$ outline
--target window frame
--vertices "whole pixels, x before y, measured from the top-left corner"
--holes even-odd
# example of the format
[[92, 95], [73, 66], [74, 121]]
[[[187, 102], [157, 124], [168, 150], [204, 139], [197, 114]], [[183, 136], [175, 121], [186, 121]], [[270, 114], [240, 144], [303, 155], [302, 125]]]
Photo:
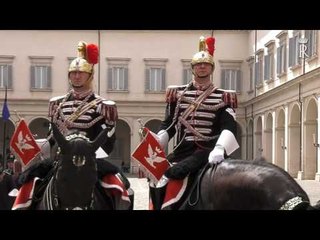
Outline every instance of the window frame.
[[182, 65], [182, 85], [186, 85], [187, 84], [191, 81], [193, 80], [193, 74], [191, 64], [191, 59], [181, 59]]
[[[30, 68], [30, 91], [52, 91], [52, 64], [54, 57], [52, 56], [29, 56], [30, 62], [31, 63]], [[45, 86], [36, 87], [37, 85], [39, 74], [37, 74], [37, 71], [40, 67], [40, 85], [41, 85], [45, 82], [46, 82]], [[46, 73], [46, 77], [42, 74], [45, 69]], [[45, 80], [42, 79], [45, 78]]]
[[[0, 55], [0, 89], [5, 89], [7, 86], [7, 89], [12, 89], [13, 87], [13, 63], [15, 56], [11, 55]], [[6, 75], [6, 79], [3, 79], [3, 72], [5, 72], [5, 69], [3, 68], [7, 68]], [[5, 82], [6, 80], [6, 84]]]
[[[241, 66], [243, 62], [242, 60], [219, 60], [220, 67], [221, 71], [220, 78], [220, 84], [221, 88], [228, 90], [235, 90], [237, 94], [241, 94], [242, 90], [243, 73], [241, 69]], [[233, 78], [229, 79], [230, 83], [229, 81], [230, 86], [226, 86], [223, 81], [225, 81], [223, 79], [229, 71], [232, 76], [232, 72], [233, 74], [234, 72], [233, 76], [235, 76], [235, 78], [231, 79]], [[232, 86], [232, 81], [234, 81], [233, 85], [234, 85], [236, 89], [233, 89]]]
[[[144, 89], [145, 93], [164, 93], [166, 90], [167, 85], [166, 68], [166, 64], [168, 60], [167, 58], [144, 58], [145, 66], [145, 85]], [[151, 71], [155, 71], [159, 73], [159, 77], [161, 79], [153, 79], [155, 80], [154, 84], [155, 86], [159, 86], [159, 88], [151, 89], [151, 85], [152, 77], [157, 75], [152, 75]]]
[[[107, 92], [129, 92], [129, 63], [131, 60], [131, 58], [107, 57], [109, 58], [106, 58], [107, 64], [107, 78], [106, 80]], [[115, 71], [119, 72], [119, 71], [123, 70], [123, 78], [122, 80], [123, 88], [119, 87], [121, 79], [118, 79], [120, 75], [116, 75], [117, 76], [116, 83], [115, 80]]]

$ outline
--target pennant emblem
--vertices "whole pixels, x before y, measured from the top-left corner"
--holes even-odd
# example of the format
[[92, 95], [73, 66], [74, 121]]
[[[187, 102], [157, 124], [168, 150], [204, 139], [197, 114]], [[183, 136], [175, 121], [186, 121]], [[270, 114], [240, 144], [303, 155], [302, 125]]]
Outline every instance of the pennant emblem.
[[144, 127], [146, 134], [142, 141], [135, 150], [132, 154], [132, 158], [137, 161], [138, 161], [140, 165], [140, 169], [153, 181], [157, 184], [160, 179], [168, 168], [169, 167], [169, 163], [166, 158], [165, 154], [157, 140], [153, 137], [148, 128]]
[[24, 166], [30, 163], [40, 152], [41, 151], [34, 138], [32, 134], [25, 121], [22, 119], [19, 123], [14, 133], [11, 138], [10, 143], [11, 150], [13, 151], [16, 156], [16, 157], [20, 159]]

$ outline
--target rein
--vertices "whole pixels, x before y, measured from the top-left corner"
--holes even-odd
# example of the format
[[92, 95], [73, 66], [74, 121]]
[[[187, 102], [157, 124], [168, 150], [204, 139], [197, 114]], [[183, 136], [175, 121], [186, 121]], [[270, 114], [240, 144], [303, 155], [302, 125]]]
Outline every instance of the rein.
[[[189, 196], [184, 202], [181, 206], [180, 209], [184, 209], [186, 205], [187, 204], [192, 207], [196, 205], [199, 202], [200, 198], [200, 182], [203, 176], [207, 170], [208, 169], [210, 168], [214, 170], [215, 173], [217, 165], [217, 164], [212, 168], [208, 162], [201, 170], [200, 174], [197, 177], [191, 188]], [[196, 197], [194, 201], [192, 203], [191, 201], [191, 197], [194, 192], [196, 193]], [[211, 172], [210, 175], [211, 177]]]
[[[56, 174], [58, 169], [59, 163], [59, 161], [54, 161], [54, 166], [47, 175], [44, 179], [39, 188], [41, 189], [42, 188], [46, 187], [42, 199], [43, 203], [42, 203], [46, 210], [51, 210], [88, 210], [93, 209], [94, 199], [94, 192], [93, 190], [92, 195], [90, 203], [88, 207], [80, 207], [68, 208], [68, 207], [61, 209], [59, 207], [59, 201], [57, 192], [56, 187], [54, 183], [56, 179]], [[35, 202], [36, 201], [41, 201], [41, 198], [38, 198], [34, 197]], [[45, 183], [50, 182], [47, 184]]]

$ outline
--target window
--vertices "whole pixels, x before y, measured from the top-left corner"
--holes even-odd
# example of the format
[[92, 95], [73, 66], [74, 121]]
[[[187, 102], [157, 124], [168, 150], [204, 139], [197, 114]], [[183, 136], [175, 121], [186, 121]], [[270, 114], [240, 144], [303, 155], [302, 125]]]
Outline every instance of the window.
[[144, 60], [146, 64], [146, 71], [145, 76], [146, 74], [145, 83], [145, 91], [148, 92], [164, 92], [166, 88], [166, 70], [165, 65], [167, 61], [167, 59], [144, 59]]
[[240, 70], [230, 69], [223, 69], [222, 71], [221, 88], [225, 89], [234, 90], [237, 92], [239, 92], [241, 91], [240, 87], [241, 79], [241, 72]]
[[159, 68], [150, 68], [146, 70], [146, 91], [152, 91], [157, 92], [166, 90], [165, 89], [165, 69]]
[[181, 61], [183, 66], [182, 79], [182, 84], [185, 85], [189, 83], [193, 79], [193, 75], [191, 67], [191, 60], [182, 59]]
[[51, 90], [51, 66], [53, 58], [54, 57], [29, 57], [31, 60], [31, 71], [30, 69], [31, 75], [31, 90]]
[[300, 32], [296, 31], [295, 31], [292, 38], [289, 38], [289, 67], [294, 67], [298, 65], [300, 65], [299, 50], [299, 40], [301, 36], [300, 37]]
[[259, 49], [256, 54], [258, 58], [258, 60], [255, 65], [255, 80], [256, 86], [261, 86], [263, 77], [263, 67], [264, 53], [264, 49]]
[[0, 55], [0, 88], [3, 88], [7, 87], [8, 89], [12, 89], [12, 81], [13, 83], [12, 76], [12, 65], [14, 57], [15, 56], [10, 56]]
[[250, 56], [246, 61], [247, 61], [249, 69], [249, 88], [248, 93], [251, 93], [253, 91], [254, 79], [254, 56]]
[[305, 38], [308, 39], [307, 46], [307, 52], [308, 58], [311, 58], [317, 55], [317, 37], [318, 31], [316, 30], [305, 30]]
[[34, 89], [46, 89], [51, 88], [51, 67], [49, 66], [31, 66], [31, 88]]
[[2, 65], [1, 63], [0, 68], [0, 88], [6, 88], [4, 87], [12, 88], [12, 66], [10, 65]]
[[114, 67], [112, 68], [108, 68], [108, 90], [121, 91], [127, 91], [128, 89], [128, 70], [127, 68], [119, 67]]
[[280, 77], [287, 72], [287, 49], [286, 51], [287, 45], [287, 31], [282, 31], [281, 33], [277, 35], [277, 38], [279, 38], [279, 46], [277, 49], [277, 73]]
[[219, 62], [221, 66], [221, 88], [230, 90], [234, 90], [238, 93], [242, 92], [241, 91], [242, 81], [242, 74], [241, 67], [242, 61], [233, 60], [229, 61], [225, 61], [221, 60]]
[[107, 81], [108, 91], [128, 91], [128, 81], [129, 83], [128, 74], [128, 66], [130, 59], [128, 58], [106, 58], [107, 62], [108, 62], [107, 75]]
[[265, 45], [266, 49], [267, 47], [267, 55], [265, 55], [264, 60], [264, 80], [269, 81], [275, 80], [274, 79], [274, 54], [275, 42], [273, 39], [266, 44]]

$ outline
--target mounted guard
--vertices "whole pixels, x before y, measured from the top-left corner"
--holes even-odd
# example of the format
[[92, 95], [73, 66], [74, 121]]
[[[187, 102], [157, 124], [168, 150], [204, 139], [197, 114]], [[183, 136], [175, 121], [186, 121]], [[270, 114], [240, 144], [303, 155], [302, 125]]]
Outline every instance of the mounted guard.
[[199, 47], [199, 51], [192, 57], [191, 66], [194, 77], [192, 81], [186, 85], [176, 86], [168, 86], [166, 93], [166, 100], [167, 104], [165, 114], [165, 118], [161, 123], [158, 133], [152, 135], [156, 138], [162, 149], [165, 149], [169, 140], [176, 136], [176, 144], [172, 152], [166, 157], [171, 165], [165, 172], [163, 176], [156, 185], [153, 181], [150, 181], [150, 193], [154, 209], [175, 209], [174, 203], [183, 200], [187, 195], [185, 190], [189, 189], [200, 170], [206, 166], [208, 162], [211, 164], [217, 164], [222, 161], [239, 147], [236, 138], [236, 114], [234, 109], [237, 107], [237, 96], [235, 91], [220, 89], [211, 81], [211, 75], [216, 67], [213, 58], [215, 47], [215, 38], [211, 37], [205, 38], [200, 36]]
[[[92, 85], [94, 73], [94, 66], [98, 63], [99, 51], [98, 47], [94, 44], [88, 44], [81, 40], [78, 45], [78, 57], [71, 62], [68, 72], [68, 77], [70, 84], [70, 90], [66, 95], [57, 97], [51, 98], [49, 102], [49, 109], [48, 114], [52, 122], [66, 138], [73, 134], [79, 134], [87, 138], [92, 141], [103, 131], [107, 129], [106, 141], [100, 147], [96, 152], [96, 161], [99, 181], [96, 186], [103, 192], [115, 187], [113, 183], [107, 181], [106, 175], [111, 174], [115, 175], [120, 181], [120, 185], [116, 187], [119, 191], [112, 192], [122, 195], [124, 191], [132, 199], [124, 198], [128, 205], [124, 209], [133, 208], [133, 192], [130, 188], [130, 184], [126, 177], [122, 174], [120, 168], [107, 161], [108, 155], [112, 152], [116, 138], [115, 132], [118, 115], [117, 107], [114, 101], [105, 99], [94, 93]], [[48, 138], [51, 150], [51, 158], [44, 161], [29, 168], [21, 177], [21, 182], [26, 183], [35, 177], [42, 179], [47, 178], [48, 173], [52, 174], [51, 170], [59, 154], [58, 147], [55, 140], [52, 136], [52, 128]], [[113, 208], [119, 209], [117, 205]]]

